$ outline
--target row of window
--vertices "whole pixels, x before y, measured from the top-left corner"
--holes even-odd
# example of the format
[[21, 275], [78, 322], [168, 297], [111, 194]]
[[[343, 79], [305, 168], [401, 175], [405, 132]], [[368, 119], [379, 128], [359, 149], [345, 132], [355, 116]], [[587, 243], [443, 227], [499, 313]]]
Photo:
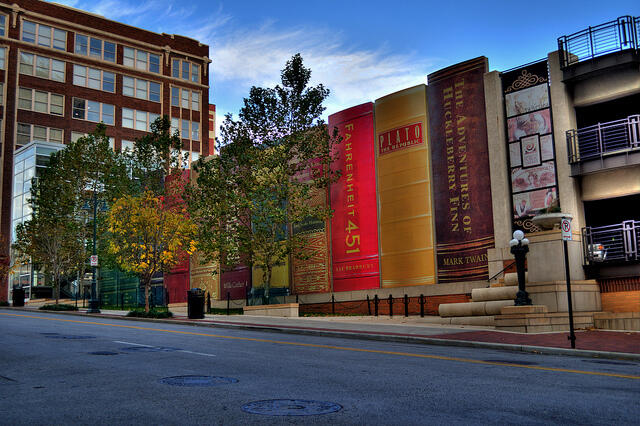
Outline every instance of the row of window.
[[[20, 73], [61, 82], [65, 82], [65, 62], [29, 53], [20, 52], [19, 68]], [[73, 71], [73, 84], [84, 87], [115, 93], [115, 74], [110, 72], [95, 68], [74, 64]], [[160, 102], [160, 83], [131, 77], [123, 76], [123, 95], [156, 102]], [[199, 92], [172, 87], [172, 105], [195, 110], [200, 110], [200, 97]], [[0, 70], [5, 68], [6, 48], [0, 48]]]
[[[33, 140], [63, 143], [63, 130], [54, 128], [22, 123], [17, 123], [17, 145], [22, 146], [27, 144]], [[135, 142], [127, 140], [122, 140], [121, 142], [122, 150], [128, 149], [132, 150]], [[76, 132], [71, 132], [71, 141], [75, 143], [79, 138], [87, 135], [86, 133]], [[115, 149], [115, 140], [113, 137], [109, 137], [109, 144], [112, 149]], [[199, 153], [193, 151], [192, 156], [192, 161], [196, 161], [199, 157]], [[181, 151], [184, 154], [188, 151]]]
[[[60, 116], [64, 116], [64, 96], [57, 94], [29, 88], [19, 87], [18, 108], [33, 111]], [[85, 120], [93, 122], [103, 122], [108, 125], [114, 125], [115, 119], [115, 106], [110, 104], [78, 98], [73, 98], [72, 105], [72, 117], [76, 119]], [[123, 109], [122, 127], [145, 131], [151, 131], [150, 124], [158, 118], [158, 114], [126, 108]], [[199, 123], [190, 121], [172, 117], [172, 132], [179, 130], [182, 138], [195, 140], [199, 140]], [[0, 84], [0, 96], [2, 91], [2, 84]], [[2, 104], [1, 96], [0, 104]]]
[[[21, 40], [33, 44], [66, 51], [67, 45], [67, 31], [35, 22], [24, 20], [22, 26]], [[116, 63], [116, 43], [105, 40], [100, 38], [76, 33], [75, 38], [75, 44], [74, 53], [110, 62]], [[123, 46], [123, 65], [143, 71], [160, 74], [161, 55], [134, 48]], [[172, 59], [172, 76], [196, 83], [200, 83], [200, 65], [184, 60]], [[0, 35], [5, 35], [6, 15], [0, 15], [0, 24], [1, 28]]]

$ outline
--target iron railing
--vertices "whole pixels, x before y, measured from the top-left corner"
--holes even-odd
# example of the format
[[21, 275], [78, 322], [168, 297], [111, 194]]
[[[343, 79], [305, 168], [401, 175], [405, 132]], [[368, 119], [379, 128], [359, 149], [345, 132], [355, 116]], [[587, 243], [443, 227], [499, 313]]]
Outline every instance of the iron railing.
[[578, 62], [586, 60], [617, 51], [632, 49], [640, 49], [640, 17], [623, 16], [615, 20], [597, 26], [588, 28], [570, 35], [563, 36], [558, 38], [558, 49], [560, 53], [561, 67], [565, 68]]
[[580, 129], [573, 129], [566, 132], [569, 163], [574, 163], [585, 160], [599, 158], [606, 154], [627, 150], [636, 149], [640, 149], [640, 115], [633, 115], [623, 119], [605, 123], [601, 123]]
[[639, 250], [640, 240], [640, 221], [629, 220], [617, 224], [598, 227], [586, 227], [582, 229], [583, 237], [583, 242], [584, 258], [585, 264], [594, 264], [612, 262], [630, 262], [640, 260]]

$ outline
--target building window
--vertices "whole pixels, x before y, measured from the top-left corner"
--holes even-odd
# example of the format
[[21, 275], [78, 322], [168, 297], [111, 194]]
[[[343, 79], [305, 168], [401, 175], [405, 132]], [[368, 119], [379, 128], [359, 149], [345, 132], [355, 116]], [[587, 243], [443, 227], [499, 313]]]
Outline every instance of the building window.
[[88, 56], [111, 62], [115, 62], [116, 56], [116, 44], [101, 39], [80, 34], [76, 34], [75, 39], [75, 53], [81, 55]]
[[73, 98], [73, 112], [72, 114], [73, 118], [95, 122], [102, 122], [108, 125], [113, 125], [114, 121], [115, 109], [114, 105], [106, 104], [94, 101], [77, 98]]
[[160, 102], [160, 84], [155, 82], [124, 76], [123, 79], [123, 95], [156, 102]]
[[154, 54], [141, 50], [128, 47], [124, 47], [123, 52], [123, 65], [145, 71], [156, 73], [160, 73], [160, 55]]
[[173, 117], [171, 119], [171, 134], [174, 134], [177, 130], [182, 139], [190, 139], [194, 141], [200, 141], [199, 123]]
[[[0, 105], [4, 105], [4, 83], [0, 83]], [[1, 119], [0, 121], [0, 129], [1, 127]]]
[[59, 129], [51, 128], [29, 124], [21, 123], [17, 123], [17, 130], [16, 145], [19, 146], [25, 145], [34, 140], [62, 143], [63, 141], [63, 130]]
[[49, 26], [25, 20], [23, 23], [22, 34], [22, 41], [33, 43], [38, 45], [62, 50], [66, 50], [66, 44], [67, 32], [63, 30]]
[[[71, 142], [77, 142], [80, 138], [88, 136], [88, 134], [86, 133], [76, 132], [72, 132], [71, 135]], [[111, 137], [108, 137], [109, 145], [112, 150], [116, 149], [115, 148], [115, 138]]]
[[132, 141], [126, 140], [122, 140], [121, 143], [121, 151], [133, 151], [134, 147], [134, 142]]
[[172, 77], [179, 78], [196, 83], [200, 82], [200, 66], [185, 60], [172, 59]]
[[191, 91], [186, 89], [182, 89], [175, 87], [171, 87], [171, 105], [173, 106], [185, 108], [200, 111], [200, 97], [199, 92]]
[[110, 72], [104, 71], [97, 69], [78, 65], [74, 65], [73, 84], [76, 85], [109, 92], [115, 92], [115, 74]]
[[159, 114], [125, 108], [123, 108], [122, 113], [122, 127], [134, 129], [142, 131], [150, 132], [151, 130], [150, 126], [158, 117], [159, 119]]
[[21, 52], [20, 54], [19, 73], [29, 75], [61, 82], [65, 82], [65, 62], [28, 53]]
[[19, 87], [18, 108], [48, 114], [60, 116], [64, 116], [64, 96], [47, 92], [28, 88]]
[[0, 48], [0, 69], [6, 69], [6, 48]]
[[0, 36], [6, 36], [6, 26], [7, 16], [2, 14], [0, 14]]

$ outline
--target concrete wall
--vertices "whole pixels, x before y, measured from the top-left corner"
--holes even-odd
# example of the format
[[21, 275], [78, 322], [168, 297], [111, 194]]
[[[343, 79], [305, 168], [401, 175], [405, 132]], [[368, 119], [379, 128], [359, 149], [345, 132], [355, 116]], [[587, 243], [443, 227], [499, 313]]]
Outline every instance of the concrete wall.
[[[563, 243], [560, 230], [552, 230], [528, 234], [530, 251], [527, 256], [528, 266], [528, 273], [529, 282], [534, 283], [564, 280], [565, 273]], [[568, 246], [570, 273], [572, 280], [584, 280], [582, 244], [581, 240], [580, 229], [573, 227], [572, 241], [568, 241]]]
[[494, 235], [496, 249], [488, 249], [489, 277], [493, 276], [503, 269], [503, 260], [512, 259], [509, 249], [509, 242], [512, 237], [512, 224], [508, 165], [507, 160], [507, 148], [505, 131], [506, 127], [504, 113], [504, 102], [500, 72], [494, 71], [485, 74], [484, 78], [485, 94], [485, 101], [489, 155], [489, 165], [490, 169]]
[[551, 85], [550, 89], [553, 120], [553, 131], [554, 137], [560, 206], [563, 213], [569, 213], [573, 215], [572, 227], [579, 229], [584, 226], [584, 211], [582, 201], [580, 197], [580, 185], [577, 179], [570, 177], [571, 171], [568, 157], [565, 131], [576, 128], [576, 121], [574, 105], [570, 89], [562, 82], [563, 74], [560, 68], [559, 53], [556, 51], [549, 53], [548, 58]]
[[575, 107], [579, 107], [591, 105], [608, 101], [618, 98], [635, 94], [640, 93], [640, 74], [637, 69], [627, 69], [617, 70], [599, 75], [595, 78], [580, 80], [573, 84], [572, 91], [573, 103]]
[[635, 167], [616, 169], [593, 174], [586, 175], [582, 177], [582, 201], [590, 201], [631, 195], [640, 193], [640, 167]]

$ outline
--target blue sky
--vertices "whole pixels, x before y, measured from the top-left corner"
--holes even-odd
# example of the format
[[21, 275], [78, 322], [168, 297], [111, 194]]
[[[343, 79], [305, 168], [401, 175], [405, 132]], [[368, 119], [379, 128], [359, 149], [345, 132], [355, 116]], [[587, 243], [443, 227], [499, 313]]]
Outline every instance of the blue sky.
[[210, 46], [210, 103], [216, 103], [218, 114], [237, 113], [251, 86], [272, 86], [279, 82], [279, 71], [293, 54], [300, 52], [312, 73], [312, 83], [321, 82], [333, 92], [325, 104], [329, 114], [413, 85], [426, 82], [426, 74], [456, 63], [482, 55], [489, 57], [490, 70], [503, 70], [545, 57], [549, 51], [557, 50], [556, 38], [626, 15], [640, 16], [640, 0], [631, 0], [534, 2], [463, 0], [417, 1], [281, 0], [242, 1], [190, 0], [59, 0], [55, 2], [100, 14], [108, 18], [153, 31], [180, 34], [194, 38]]

